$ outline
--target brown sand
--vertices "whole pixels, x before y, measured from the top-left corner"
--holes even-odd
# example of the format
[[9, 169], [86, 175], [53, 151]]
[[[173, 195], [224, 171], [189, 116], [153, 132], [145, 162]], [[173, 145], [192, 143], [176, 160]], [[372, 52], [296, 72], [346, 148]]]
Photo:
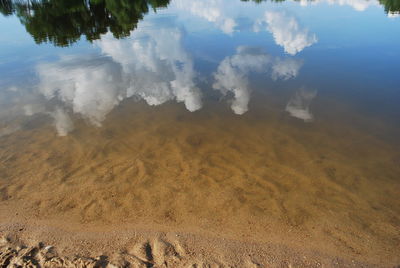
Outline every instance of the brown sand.
[[109, 115], [101, 128], [89, 126], [81, 120], [75, 120], [76, 129], [67, 137], [58, 137], [47, 119], [39, 116], [28, 122], [21, 121], [22, 128], [13, 134], [0, 137], [0, 233], [3, 237], [0, 259], [3, 263], [25, 261], [51, 266], [64, 261], [63, 265], [83, 265], [86, 261], [89, 266], [111, 264], [150, 267], [202, 267], [206, 265], [242, 267], [327, 267], [368, 266], [391, 267], [400, 264], [400, 164], [399, 145], [390, 141], [383, 123], [378, 123], [359, 117], [345, 117], [322, 109], [314, 123], [307, 124], [273, 108], [275, 104], [263, 105], [254, 103], [251, 111], [242, 116], [236, 116], [224, 105], [213, 102], [197, 113], [189, 113], [180, 105], [168, 104], [157, 107], [126, 101]]

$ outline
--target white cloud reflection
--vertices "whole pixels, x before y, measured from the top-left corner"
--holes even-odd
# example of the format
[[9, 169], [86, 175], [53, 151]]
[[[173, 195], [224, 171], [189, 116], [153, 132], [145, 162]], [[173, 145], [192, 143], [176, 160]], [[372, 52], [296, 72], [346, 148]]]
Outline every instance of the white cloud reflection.
[[311, 4], [315, 5], [316, 4], [323, 3], [327, 3], [331, 5], [348, 6], [352, 7], [354, 10], [359, 11], [363, 11], [372, 6], [379, 6], [379, 2], [376, 0], [316, 0], [312, 1], [302, 0], [301, 3], [304, 6]]
[[[174, 7], [179, 11], [188, 12], [192, 15], [203, 19], [214, 24], [215, 27], [219, 29], [226, 34], [232, 34], [235, 30], [238, 25], [234, 14], [238, 11], [236, 3], [228, 2], [224, 0], [213, 0], [201, 1], [179, 0], [175, 0], [170, 4]], [[233, 6], [235, 8], [230, 8]]]
[[367, 8], [371, 6], [375, 6], [379, 5], [379, 2], [374, 0], [368, 0], [370, 1], [364, 0], [327, 0], [328, 3], [334, 5], [346, 5], [350, 6], [354, 9], [358, 11], [363, 11], [367, 9]]
[[191, 58], [184, 48], [182, 44], [183, 31], [175, 25], [161, 24], [155, 25], [148, 22], [143, 22], [134, 32], [129, 39], [117, 40], [110, 34], [105, 35], [101, 40], [96, 43], [101, 49], [104, 54], [111, 56], [113, 60], [121, 65], [128, 80], [127, 97], [136, 96], [143, 98], [150, 105], [158, 105], [170, 100], [174, 99], [179, 102], [183, 102], [189, 111], [196, 111], [202, 107], [200, 89], [195, 86], [194, 80], [196, 76]]
[[311, 112], [309, 107], [312, 101], [316, 96], [317, 95], [317, 91], [312, 89], [302, 88], [300, 88], [290, 100], [287, 105], [286, 107], [286, 111], [292, 116], [296, 118], [304, 120], [305, 122], [309, 122], [313, 121], [313, 116]]
[[248, 111], [248, 104], [250, 100], [250, 93], [248, 76], [251, 72], [258, 73], [266, 73], [271, 71], [271, 76], [273, 80], [281, 79], [285, 80], [296, 77], [303, 63], [299, 60], [289, 58], [287, 59], [283, 59], [271, 56], [260, 49], [251, 47], [242, 46], [237, 48], [237, 52], [234, 56], [226, 57], [219, 65], [217, 71], [214, 75], [215, 81], [213, 88], [220, 91], [224, 96], [231, 92], [234, 97], [232, 101], [231, 107], [234, 113], [238, 114], [242, 114]]
[[74, 129], [73, 123], [70, 117], [67, 112], [63, 109], [59, 107], [57, 107], [54, 112], [50, 112], [51, 117], [53, 117], [54, 121], [55, 127], [59, 136], [65, 136]]
[[40, 79], [39, 90], [47, 99], [56, 99], [63, 102], [66, 106], [71, 108], [74, 113], [80, 114], [94, 125], [99, 126], [109, 112], [117, 105], [124, 94], [123, 81], [120, 65], [114, 62], [109, 58], [105, 57], [100, 58], [96, 57], [78, 57], [64, 57], [59, 62], [51, 63], [42, 63], [37, 66], [37, 71]]
[[267, 2], [256, 3], [235, 2], [224, 0], [207, 0], [199, 1], [177, 0], [172, 2], [170, 8], [176, 12], [185, 19], [185, 12], [194, 17], [202, 19], [212, 24], [214, 28], [220, 29], [223, 33], [230, 35], [238, 31], [252, 31], [257, 32], [266, 31], [272, 33], [276, 43], [284, 48], [285, 52], [289, 54], [294, 55], [299, 52], [317, 42], [317, 38], [315, 34], [309, 33], [307, 28], [301, 26], [296, 18], [285, 11], [271, 11]]
[[389, 11], [387, 15], [389, 19], [390, 18], [396, 18], [400, 17], [400, 12], [396, 11], [395, 12], [391, 11]]
[[300, 69], [303, 64], [303, 61], [301, 60], [291, 58], [279, 59], [281, 58], [277, 58], [272, 66], [272, 72], [271, 76], [273, 80], [279, 80], [277, 79], [287, 80], [293, 78], [295, 78], [298, 74]]
[[[184, 103], [188, 111], [196, 111], [202, 106], [200, 89], [195, 86], [194, 80], [196, 76], [191, 58], [182, 45], [182, 30], [174, 25], [169, 24], [157, 25], [148, 22], [141, 24], [129, 38], [117, 40], [109, 34], [104, 35], [101, 39], [95, 42], [105, 56], [101, 57], [95, 56], [76, 56], [62, 57], [58, 62], [38, 64], [37, 71], [40, 81], [38, 89], [47, 99], [55, 99], [96, 126], [100, 126], [108, 113], [125, 98], [134, 97], [145, 100], [149, 105], [158, 105], [170, 100]], [[73, 129], [72, 123], [65, 110], [58, 108], [53, 112], [48, 113], [55, 119], [55, 124], [59, 135], [63, 136]], [[26, 107], [25, 114], [33, 114], [31, 107]]]
[[306, 48], [317, 42], [317, 38], [315, 34], [310, 33], [308, 29], [301, 26], [296, 18], [284, 11], [266, 11], [263, 19], [257, 20], [254, 26], [254, 31], [259, 31], [263, 28], [266, 27], [268, 31], [272, 33], [274, 39], [277, 45], [283, 46], [285, 52], [289, 54], [294, 55]]
[[[301, 26], [297, 19], [285, 11], [277, 11], [269, 10], [270, 6], [266, 3], [260, 3], [256, 4], [252, 3], [234, 2], [223, 0], [209, 0], [199, 1], [177, 0], [172, 3], [172, 7], [179, 14], [187, 12], [196, 17], [201, 18], [213, 24], [215, 28], [219, 29], [223, 32], [230, 35], [237, 31], [246, 30], [251, 30], [256, 32], [265, 31], [272, 33], [276, 43], [284, 48], [285, 52], [289, 54], [294, 55], [299, 52], [317, 42], [317, 38], [315, 34], [309, 32], [307, 28]], [[341, 4], [353, 1], [355, 6], [360, 9], [363, 0], [322, 0]], [[250, 22], [249, 27], [246, 27], [240, 23], [245, 21]], [[303, 3], [303, 0], [301, 4], [308, 4], [309, 1]], [[247, 5], [244, 7], [241, 5]]]
[[[53, 119], [58, 135], [65, 136], [74, 129], [72, 117], [73, 112], [93, 125], [100, 126], [110, 112], [122, 101], [127, 98], [141, 99], [150, 105], [159, 105], [169, 101], [183, 102], [188, 111], [196, 111], [202, 107], [202, 91], [196, 86], [197, 74], [194, 69], [193, 59], [183, 46], [184, 30], [176, 24], [175, 19], [165, 18], [141, 21], [129, 37], [122, 39], [115, 39], [109, 32], [93, 43], [101, 50], [101, 55], [90, 55], [64, 56], [54, 62], [41, 63], [36, 66], [39, 82], [34, 95], [36, 99], [40, 96], [43, 100], [39, 102], [21, 102], [21, 112], [28, 117], [39, 113], [48, 115]], [[235, 55], [227, 57], [221, 61], [215, 73], [213, 88], [225, 95], [233, 95], [231, 106], [234, 113], [241, 114], [247, 112], [251, 94], [248, 77], [252, 73], [263, 73], [270, 76], [272, 80], [288, 80], [296, 77], [303, 63], [300, 59], [274, 57], [257, 48], [240, 46]], [[295, 18], [284, 12], [266, 12], [263, 19], [254, 24], [254, 20], [243, 20], [249, 29], [260, 27], [273, 33], [277, 43], [283, 46], [286, 52], [293, 55], [317, 41], [316, 37], [300, 26]], [[224, 33], [233, 33], [239, 26], [237, 17], [228, 15], [229, 11], [221, 10], [225, 2], [221, 0], [212, 0], [209, 5], [205, 2], [195, 2], [189, 6], [193, 12], [216, 24]], [[287, 111], [293, 111], [293, 105], [288, 105]], [[44, 99], [52, 101], [44, 105]], [[19, 90], [12, 88], [12, 92]], [[260, 17], [263, 11], [259, 11]]]

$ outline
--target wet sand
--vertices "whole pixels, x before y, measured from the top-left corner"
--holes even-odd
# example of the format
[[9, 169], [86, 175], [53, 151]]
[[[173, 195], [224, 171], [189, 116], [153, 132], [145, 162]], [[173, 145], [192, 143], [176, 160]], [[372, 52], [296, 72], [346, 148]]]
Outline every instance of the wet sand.
[[[101, 128], [90, 126], [81, 119], [74, 119], [75, 130], [65, 137], [58, 137], [51, 122], [45, 116], [35, 116], [28, 121], [20, 120], [20, 129], [12, 134], [0, 137], [0, 233], [2, 237], [1, 260], [4, 265], [6, 253], [17, 256], [14, 260], [28, 260], [52, 266], [52, 261], [62, 261], [77, 265], [87, 262], [92, 266], [109, 263], [121, 266], [129, 263], [133, 266], [180, 267], [211, 265], [242, 267], [328, 267], [367, 266], [390, 267], [400, 264], [400, 165], [399, 144], [390, 139], [389, 128], [381, 121], [348, 114], [347, 109], [323, 100], [312, 109], [317, 115], [314, 122], [308, 123], [288, 116], [279, 100], [268, 100], [253, 98], [250, 111], [242, 116], [233, 115], [226, 103], [211, 100], [200, 112], [188, 113], [183, 106], [170, 103], [156, 107], [125, 101], [110, 113]], [[29, 247], [15, 251], [21, 244]], [[34, 253], [27, 253], [32, 245]], [[326, 109], [330, 105], [337, 110]]]

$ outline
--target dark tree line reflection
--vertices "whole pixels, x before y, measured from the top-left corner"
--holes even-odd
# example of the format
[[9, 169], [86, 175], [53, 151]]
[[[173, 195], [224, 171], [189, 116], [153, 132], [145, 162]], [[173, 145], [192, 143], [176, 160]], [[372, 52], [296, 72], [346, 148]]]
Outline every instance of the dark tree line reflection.
[[169, 4], [169, 0], [56, 0], [30, 1], [0, 0], [0, 11], [4, 16], [15, 14], [33, 37], [37, 43], [50, 42], [58, 46], [67, 46], [79, 40], [83, 34], [87, 40], [92, 41], [98, 39], [100, 35], [109, 31], [113, 33], [114, 37], [121, 38], [129, 35], [130, 31], [136, 28], [137, 24], [150, 9], [155, 9], [165, 7]]
[[[15, 14], [37, 43], [50, 42], [57, 46], [68, 46], [80, 39], [82, 35], [89, 41], [100, 39], [100, 35], [110, 31], [117, 38], [121, 38], [129, 35], [131, 31], [135, 29], [137, 24], [150, 9], [155, 9], [165, 7], [169, 4], [170, 0], [0, 0], [0, 13], [6, 16]], [[387, 13], [396, 12], [400, 12], [400, 0], [378, 0], [384, 6]], [[253, 1], [259, 3], [266, 1], [281, 2], [286, 0], [241, 0], [244, 1]]]
[[385, 11], [386, 13], [393, 12], [400, 12], [400, 0], [379, 0], [380, 3], [385, 7]]

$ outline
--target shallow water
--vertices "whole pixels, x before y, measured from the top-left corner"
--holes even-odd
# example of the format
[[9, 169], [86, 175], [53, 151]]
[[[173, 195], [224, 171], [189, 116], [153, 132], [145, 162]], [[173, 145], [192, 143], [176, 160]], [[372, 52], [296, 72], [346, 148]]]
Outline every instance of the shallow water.
[[399, 96], [400, 24], [399, 9], [397, 1], [320, 1], [250, 2], [221, 0], [187, 1], [145, 1], [136, 6], [122, 5], [124, 1], [106, 2], [1, 2], [0, 40], [0, 214], [3, 222], [20, 220], [57, 222], [67, 228], [73, 225], [96, 226], [104, 231], [122, 226], [146, 226], [158, 230], [177, 230], [258, 242], [271, 242], [316, 250], [332, 255], [353, 258], [372, 264], [394, 265], [400, 263], [400, 152]]

